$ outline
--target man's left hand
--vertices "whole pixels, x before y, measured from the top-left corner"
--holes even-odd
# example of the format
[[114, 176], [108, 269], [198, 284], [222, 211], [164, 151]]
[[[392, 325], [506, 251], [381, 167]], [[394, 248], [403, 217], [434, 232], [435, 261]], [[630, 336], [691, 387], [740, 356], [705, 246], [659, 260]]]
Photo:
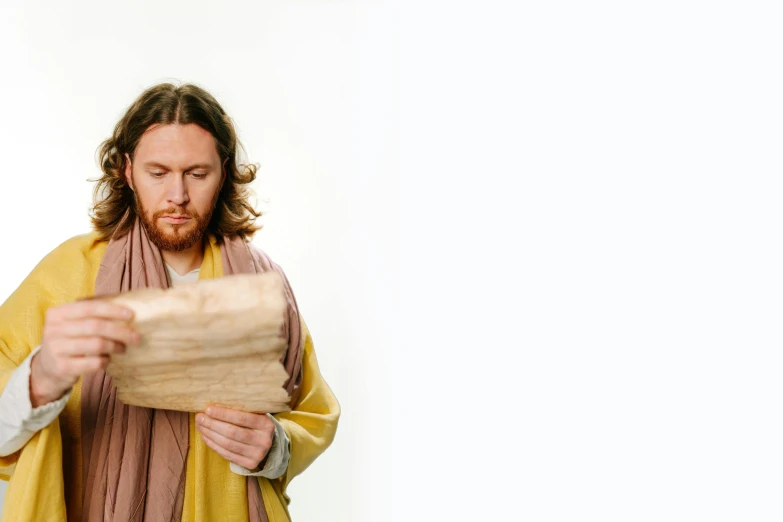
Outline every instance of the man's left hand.
[[250, 470], [255, 470], [265, 459], [272, 445], [275, 429], [274, 423], [267, 415], [239, 411], [226, 408], [210, 406], [205, 413], [199, 413], [196, 417], [196, 426], [207, 446], [231, 462]]

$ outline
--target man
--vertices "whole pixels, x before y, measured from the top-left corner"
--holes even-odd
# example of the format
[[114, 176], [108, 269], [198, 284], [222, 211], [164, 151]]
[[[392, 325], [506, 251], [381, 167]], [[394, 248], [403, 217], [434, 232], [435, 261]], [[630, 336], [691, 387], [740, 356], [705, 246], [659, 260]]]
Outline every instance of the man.
[[[340, 412], [338, 403], [319, 372], [312, 341], [282, 270], [247, 241], [258, 228], [253, 221], [260, 215], [249, 205], [247, 184], [255, 178], [255, 167], [237, 164], [238, 141], [231, 120], [210, 94], [195, 86], [162, 84], [145, 91], [130, 107], [99, 151], [103, 175], [95, 186], [94, 232], [70, 239], [48, 254], [0, 308], [0, 476], [9, 480], [2, 520], [87, 521], [275, 521], [288, 520], [286, 485], [301, 472], [333, 441]], [[166, 287], [187, 281], [270, 270], [280, 272], [286, 284], [288, 311], [285, 332], [289, 345], [283, 362], [290, 376], [285, 386], [291, 396], [292, 411], [273, 415], [212, 407], [198, 415], [128, 406], [118, 400], [110, 378], [103, 371], [111, 357], [139, 339], [130, 325], [131, 310], [88, 298], [146, 287]]]

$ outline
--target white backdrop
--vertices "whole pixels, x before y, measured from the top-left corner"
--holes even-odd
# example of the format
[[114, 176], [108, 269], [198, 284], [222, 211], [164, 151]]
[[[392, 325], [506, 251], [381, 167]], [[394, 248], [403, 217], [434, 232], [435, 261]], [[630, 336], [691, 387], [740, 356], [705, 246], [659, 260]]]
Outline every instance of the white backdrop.
[[257, 242], [286, 268], [313, 331], [323, 371], [345, 409], [335, 445], [291, 486], [296, 521], [480, 520], [571, 521], [780, 521], [783, 517], [782, 328], [783, 125], [783, 15], [779, 2], [682, 0], [647, 2], [554, 0], [549, 2], [425, 0], [401, 2], [290, 0], [283, 2], [137, 2], [131, 10], [84, 2], [81, 7], [13, 8], [1, 3], [0, 233], [15, 255], [1, 255], [0, 295], [7, 295], [45, 252], [66, 237], [86, 229], [89, 188], [83, 180], [96, 174], [92, 152], [139, 90], [166, 77], [198, 82], [213, 91], [235, 118], [252, 159], [263, 164], [257, 189], [269, 211]]
[[46, 3], [46, 7], [3, 4], [0, 8], [0, 46], [3, 50], [0, 95], [4, 109], [0, 129], [0, 232], [6, 245], [15, 245], [15, 256], [3, 255], [0, 299], [4, 300], [45, 254], [67, 238], [90, 230], [87, 211], [93, 193], [87, 179], [98, 175], [95, 150], [133, 99], [151, 84], [168, 80], [195, 82], [213, 93], [234, 119], [250, 160], [262, 164], [255, 188], [261, 208], [268, 212], [255, 242], [286, 270], [313, 336], [322, 371], [344, 409], [335, 444], [290, 486], [292, 516], [298, 520], [377, 520], [376, 507], [387, 505], [390, 455], [373, 451], [373, 446], [386, 446], [390, 435], [380, 418], [389, 403], [388, 376], [384, 361], [387, 339], [383, 334], [394, 273], [392, 258], [395, 236], [390, 227], [396, 182], [395, 60], [384, 5], [353, 2], [182, 2], [141, 2], [117, 7], [104, 2]]

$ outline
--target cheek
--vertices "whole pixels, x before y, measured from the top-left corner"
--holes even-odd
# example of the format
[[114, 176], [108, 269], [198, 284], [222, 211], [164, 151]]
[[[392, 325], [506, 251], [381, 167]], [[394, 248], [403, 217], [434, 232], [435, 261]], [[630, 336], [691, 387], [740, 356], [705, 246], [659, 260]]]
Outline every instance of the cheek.
[[162, 190], [147, 186], [137, 186], [135, 192], [137, 200], [139, 199], [146, 210], [153, 212], [160, 206]]
[[191, 192], [191, 204], [197, 207], [200, 213], [209, 209], [217, 190], [218, 186], [200, 187], [198, 191]]

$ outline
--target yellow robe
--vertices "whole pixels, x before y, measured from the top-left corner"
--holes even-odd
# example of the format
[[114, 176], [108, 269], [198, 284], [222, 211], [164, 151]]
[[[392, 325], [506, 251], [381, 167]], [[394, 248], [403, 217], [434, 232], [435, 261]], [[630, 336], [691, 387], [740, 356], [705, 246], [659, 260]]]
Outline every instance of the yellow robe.
[[[7, 457], [0, 457], [0, 479], [9, 480], [1, 521], [67, 521], [66, 500], [70, 508], [70, 520], [80, 520], [82, 488], [80, 429], [80, 402], [81, 380], [74, 388], [65, 409], [53, 423], [39, 432], [19, 451]], [[14, 370], [42, 340], [46, 309], [93, 295], [96, 275], [108, 242], [98, 241], [95, 232], [71, 238], [44, 258], [0, 308], [0, 389], [4, 388]], [[293, 411], [274, 415], [290, 438], [290, 460], [286, 474], [278, 479], [258, 478], [270, 522], [289, 521], [287, 486], [292, 479], [306, 469], [331, 443], [335, 434], [340, 413], [339, 404], [320, 373], [309, 332], [303, 322], [304, 347], [302, 388], [299, 403]], [[247, 520], [246, 478], [230, 471], [228, 462], [205, 445], [194, 426], [194, 414], [190, 414], [190, 447], [187, 460], [183, 522], [230, 521]], [[219, 277], [223, 274], [220, 250], [211, 236], [206, 244], [199, 279]], [[74, 476], [63, 477], [63, 458], [73, 463]]]

